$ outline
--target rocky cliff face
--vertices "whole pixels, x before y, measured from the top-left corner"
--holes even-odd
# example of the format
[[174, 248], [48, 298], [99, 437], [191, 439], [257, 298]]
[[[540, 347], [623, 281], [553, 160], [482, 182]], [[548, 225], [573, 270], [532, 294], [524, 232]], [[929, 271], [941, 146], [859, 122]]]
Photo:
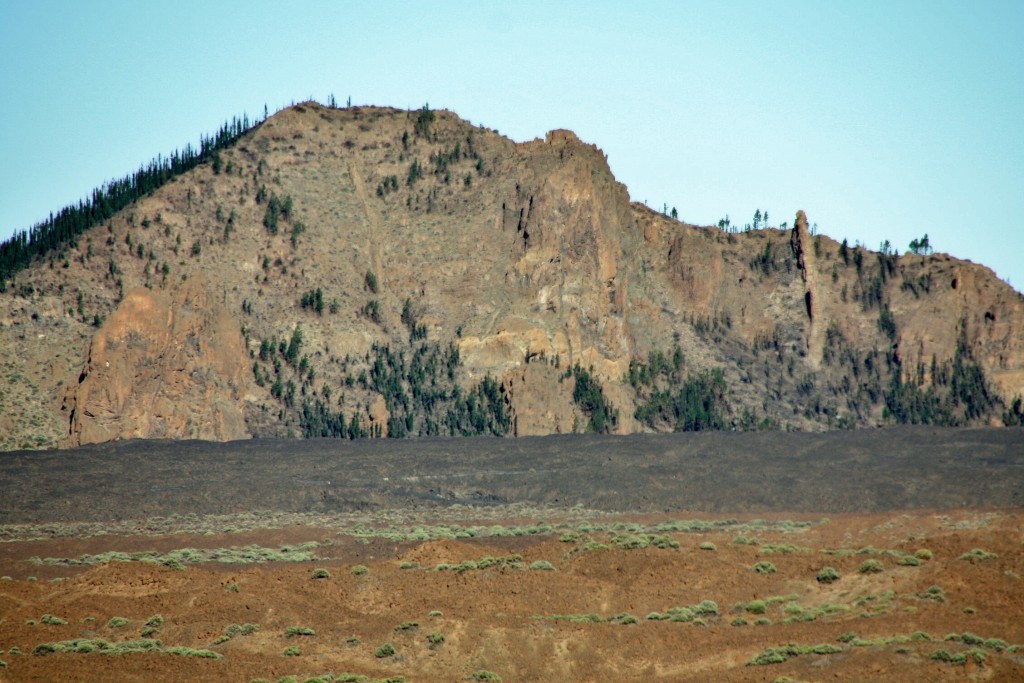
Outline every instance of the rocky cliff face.
[[[8, 358], [0, 416], [7, 448], [87, 443], [122, 437], [225, 438], [311, 433], [357, 424], [359, 434], [466, 433], [482, 404], [508, 417], [510, 433], [523, 435], [579, 431], [593, 425], [594, 403], [580, 395], [578, 367], [595, 379], [612, 419], [605, 428], [624, 433], [667, 426], [636, 417], [638, 404], [672, 395], [686, 378], [717, 370], [726, 385], [726, 426], [813, 429], [941, 419], [967, 423], [1000, 421], [1013, 397], [1024, 394], [1024, 298], [983, 267], [948, 257], [880, 254], [810, 234], [802, 211], [792, 229], [734, 233], [684, 224], [630, 202], [626, 188], [613, 178], [602, 151], [564, 130], [521, 145], [446, 113], [302, 105], [282, 111], [223, 152], [219, 173], [208, 164], [182, 175], [59, 253], [22, 273], [0, 299], [0, 348]], [[673, 377], [643, 372], [660, 353], [675, 360]], [[964, 393], [963, 383], [975, 367], [984, 377], [985, 398]], [[486, 377], [499, 388], [467, 399]]]
[[75, 445], [125, 438], [183, 438], [226, 440], [246, 438], [250, 435], [245, 425], [243, 398], [251, 390], [252, 378], [243, 339], [235, 321], [198, 278], [185, 284], [171, 295], [139, 288], [128, 291], [106, 323], [92, 336], [83, 368], [77, 382], [69, 385], [63, 409], [69, 423], [68, 441]]

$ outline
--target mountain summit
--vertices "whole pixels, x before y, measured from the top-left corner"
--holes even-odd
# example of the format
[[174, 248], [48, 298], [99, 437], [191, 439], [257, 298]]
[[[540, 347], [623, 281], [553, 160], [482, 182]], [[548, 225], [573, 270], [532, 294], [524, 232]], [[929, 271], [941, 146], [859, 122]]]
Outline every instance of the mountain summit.
[[617, 433], [680, 429], [830, 429], [908, 422], [958, 425], [1020, 423], [1024, 385], [1024, 298], [986, 268], [942, 254], [876, 252], [811, 233], [802, 211], [788, 229], [763, 226], [747, 231], [689, 225], [632, 202], [600, 150], [562, 129], [521, 145], [445, 111], [325, 106], [303, 102], [246, 129], [95, 225], [65, 239], [4, 280], [0, 301], [0, 446], [11, 450], [131, 438], [233, 439], [274, 436], [533, 435], [591, 430]]

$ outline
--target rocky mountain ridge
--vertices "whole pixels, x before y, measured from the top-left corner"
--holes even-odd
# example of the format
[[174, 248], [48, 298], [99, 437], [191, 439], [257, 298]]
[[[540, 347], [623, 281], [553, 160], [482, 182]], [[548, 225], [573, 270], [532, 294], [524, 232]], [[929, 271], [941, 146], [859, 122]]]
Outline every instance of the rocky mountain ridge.
[[984, 267], [943, 255], [879, 253], [811, 234], [801, 211], [792, 230], [764, 229], [741, 232], [685, 224], [632, 202], [599, 149], [562, 130], [520, 145], [445, 111], [326, 107], [306, 102], [282, 111], [243, 134], [235, 143], [14, 276], [0, 296], [0, 430], [4, 448], [52, 447], [126, 438], [234, 439], [255, 436], [386, 436], [565, 433], [590, 429], [619, 432], [694, 428], [814, 430], [905, 422], [996, 424], [1019, 421], [1024, 390], [1024, 298]]

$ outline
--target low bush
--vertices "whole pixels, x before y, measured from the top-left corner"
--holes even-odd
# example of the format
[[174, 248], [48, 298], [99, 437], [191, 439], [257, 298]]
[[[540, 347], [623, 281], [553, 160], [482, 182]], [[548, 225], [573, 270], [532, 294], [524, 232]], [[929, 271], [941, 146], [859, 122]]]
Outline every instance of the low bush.
[[863, 562], [857, 571], [862, 574], [879, 573], [883, 571], [884, 567], [879, 560], [870, 559]]
[[330, 579], [330, 574], [328, 570], [324, 568], [319, 568], [314, 570], [312, 574], [312, 578], [317, 579]]
[[970, 551], [959, 556], [957, 559], [973, 562], [997, 558], [998, 554], [984, 550], [980, 548], [975, 548]]
[[816, 579], [819, 583], [830, 584], [840, 579], [842, 577], [834, 567], [825, 567], [817, 574]]
[[288, 627], [285, 632], [285, 636], [290, 638], [300, 636], [314, 636], [317, 634], [313, 628], [294, 626], [292, 627]]
[[375, 657], [380, 658], [386, 658], [395, 655], [396, 651], [394, 647], [389, 643], [384, 643], [376, 649], [374, 653]]
[[760, 574], [771, 574], [776, 572], [777, 570], [774, 564], [770, 562], [763, 561], [756, 563], [753, 567], [753, 571]]

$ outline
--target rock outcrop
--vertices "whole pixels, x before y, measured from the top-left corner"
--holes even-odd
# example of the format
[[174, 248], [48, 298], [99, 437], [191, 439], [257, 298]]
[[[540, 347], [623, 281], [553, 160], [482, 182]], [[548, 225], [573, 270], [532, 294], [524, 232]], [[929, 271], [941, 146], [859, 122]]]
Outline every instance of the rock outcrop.
[[198, 277], [178, 289], [173, 297], [143, 288], [129, 290], [112, 315], [91, 338], [86, 362], [77, 383], [70, 387], [64, 402], [69, 424], [68, 445], [76, 445], [130, 438], [187, 438], [217, 440], [249, 438], [244, 418], [244, 398], [251, 385], [251, 371], [238, 325]]

